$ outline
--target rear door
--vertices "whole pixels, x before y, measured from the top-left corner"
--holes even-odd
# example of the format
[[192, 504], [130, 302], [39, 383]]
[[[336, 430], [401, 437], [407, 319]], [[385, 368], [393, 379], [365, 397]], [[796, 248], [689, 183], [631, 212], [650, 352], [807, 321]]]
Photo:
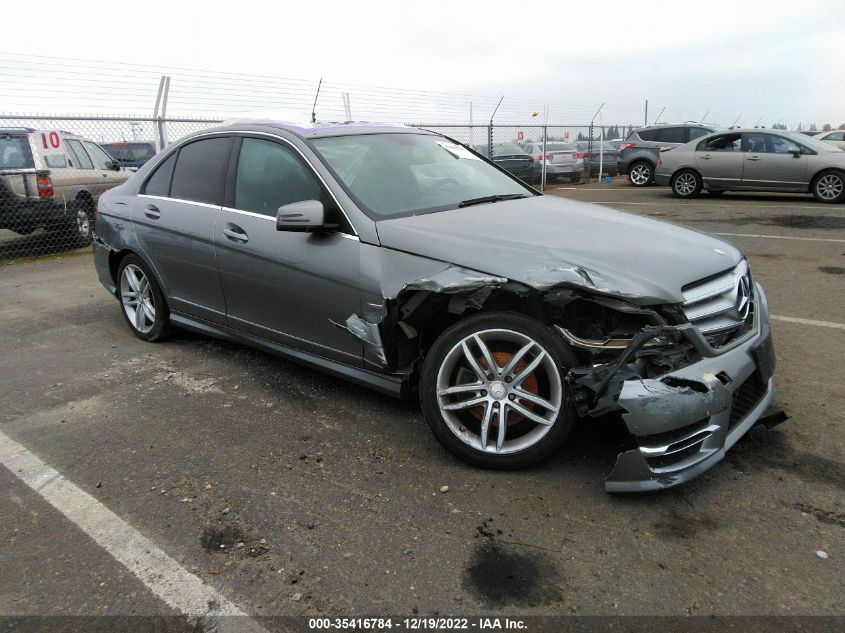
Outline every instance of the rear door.
[[745, 163], [742, 181], [743, 186], [766, 188], [795, 189], [805, 189], [808, 183], [807, 172], [807, 156], [803, 153], [796, 155], [789, 150], [800, 146], [795, 141], [779, 135], [761, 132], [745, 133], [744, 146]]
[[229, 136], [213, 136], [191, 141], [172, 153], [153, 170], [133, 204], [131, 215], [139, 243], [155, 266], [171, 310], [217, 323], [225, 323], [225, 302], [217, 270], [214, 237], [223, 201], [226, 177], [233, 139]]
[[[310, 167], [292, 145], [282, 140], [245, 136], [241, 141], [238, 155], [230, 169], [230, 189], [215, 234], [217, 257], [230, 327], [286, 345], [352, 364], [362, 364], [363, 345], [335, 324], [343, 324], [352, 314], [360, 311], [359, 276], [360, 242], [333, 199]], [[279, 206], [314, 198], [324, 203], [328, 221], [339, 225], [336, 231], [321, 233], [276, 231], [276, 217]]]
[[742, 151], [742, 133], [727, 133], [710, 137], [699, 142], [694, 152], [694, 159], [697, 167], [706, 182], [716, 187], [733, 187], [740, 186], [742, 180], [744, 164], [744, 156]]

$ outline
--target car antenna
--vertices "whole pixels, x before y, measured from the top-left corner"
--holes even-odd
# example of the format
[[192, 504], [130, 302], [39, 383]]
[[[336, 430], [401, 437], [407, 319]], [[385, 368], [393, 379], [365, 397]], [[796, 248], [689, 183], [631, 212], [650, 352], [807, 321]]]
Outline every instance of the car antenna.
[[316, 122], [316, 106], [319, 95], [321, 85], [322, 81], [322, 76], [319, 81], [317, 90], [312, 108], [311, 122], [314, 123]]
[[740, 113], [730, 127], [730, 129], [733, 129], [736, 125], [739, 120], [742, 116], [742, 113]]

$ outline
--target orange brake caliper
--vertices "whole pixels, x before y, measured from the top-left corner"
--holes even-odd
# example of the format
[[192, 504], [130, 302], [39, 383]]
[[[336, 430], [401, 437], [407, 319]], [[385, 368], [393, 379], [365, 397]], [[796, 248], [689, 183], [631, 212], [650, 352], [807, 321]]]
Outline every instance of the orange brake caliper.
[[[538, 385], [536, 376], [532, 373], [522, 381], [521, 386], [524, 390], [534, 394], [538, 394]], [[499, 367], [503, 367], [507, 365], [513, 357], [513, 354], [508, 352], [491, 352], [492, 357]], [[508, 416], [508, 426], [514, 425], [522, 421], [525, 418], [521, 414], [511, 411]], [[484, 410], [476, 406], [471, 412], [474, 417], [480, 421]], [[527, 365], [526, 361], [520, 360], [516, 366], [513, 373], [517, 374], [523, 370]], [[478, 358], [479, 365], [484, 369], [488, 369], [486, 361], [482, 358]], [[498, 426], [498, 417], [493, 421], [492, 426]], [[523, 403], [528, 408], [534, 408], [530, 403]]]

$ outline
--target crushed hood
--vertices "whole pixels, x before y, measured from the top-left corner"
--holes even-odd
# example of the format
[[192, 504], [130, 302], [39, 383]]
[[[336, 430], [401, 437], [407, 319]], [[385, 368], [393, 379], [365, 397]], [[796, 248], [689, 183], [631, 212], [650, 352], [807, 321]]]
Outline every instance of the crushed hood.
[[537, 196], [531, 198], [497, 202], [448, 211], [379, 221], [376, 226], [382, 246], [442, 261], [520, 282], [539, 290], [566, 283], [625, 298], [639, 304], [683, 302], [682, 286], [732, 268], [743, 258], [740, 251], [723, 240], [671, 224], [591, 204], [582, 203], [551, 196]]

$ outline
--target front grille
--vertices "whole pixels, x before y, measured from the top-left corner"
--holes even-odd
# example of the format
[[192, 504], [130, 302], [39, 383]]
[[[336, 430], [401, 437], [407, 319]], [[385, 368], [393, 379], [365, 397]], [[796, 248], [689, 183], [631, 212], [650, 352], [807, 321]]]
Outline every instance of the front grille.
[[765, 396], [767, 387], [763, 382], [761, 377], [759, 371], [755, 370], [753, 374], [735, 390], [732, 397], [731, 410], [729, 420], [729, 427], [732, 428], [741, 422], [749, 413]]
[[747, 261], [743, 260], [733, 270], [690, 284], [682, 290], [684, 298], [683, 310], [686, 317], [707, 339], [713, 347], [721, 347], [745, 333], [753, 326], [755, 306], [753, 286]]

